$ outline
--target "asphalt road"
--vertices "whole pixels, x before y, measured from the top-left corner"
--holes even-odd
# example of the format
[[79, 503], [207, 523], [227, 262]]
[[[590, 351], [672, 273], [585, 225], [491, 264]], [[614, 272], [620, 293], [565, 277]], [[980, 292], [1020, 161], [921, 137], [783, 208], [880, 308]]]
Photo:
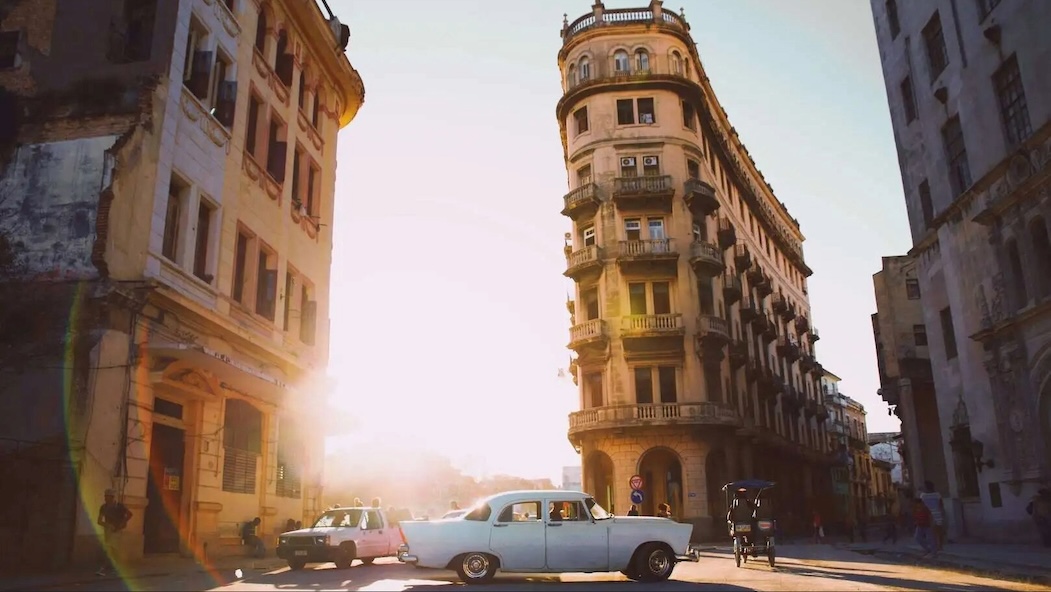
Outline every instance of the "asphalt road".
[[[645, 590], [741, 591], [750, 590], [932, 590], [958, 591], [1001, 590], [1042, 590], [1037, 586], [968, 575], [932, 567], [893, 563], [825, 545], [785, 545], [780, 547], [776, 568], [771, 568], [764, 562], [750, 562], [738, 569], [727, 550], [717, 549], [704, 553], [699, 563], [684, 563], [677, 566], [670, 581], [656, 585], [631, 582], [619, 574], [565, 574], [538, 576], [499, 575], [490, 585], [469, 587], [471, 591], [572, 590], [640, 591]], [[124, 590], [211, 590], [234, 591], [243, 590], [320, 591], [333, 590], [439, 592], [465, 588], [452, 572], [415, 569], [391, 559], [382, 559], [370, 567], [357, 563], [350, 569], [340, 570], [328, 563], [297, 572], [283, 569], [267, 572], [234, 573], [174, 575], [123, 582], [101, 582], [65, 588], [81, 591]]]

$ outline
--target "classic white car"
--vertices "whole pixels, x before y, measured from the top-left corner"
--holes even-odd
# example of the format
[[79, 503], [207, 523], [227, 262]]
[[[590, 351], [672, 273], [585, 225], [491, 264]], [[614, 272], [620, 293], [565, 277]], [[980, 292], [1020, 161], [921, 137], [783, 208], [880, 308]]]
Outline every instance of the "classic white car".
[[619, 571], [633, 580], [656, 582], [668, 579], [677, 561], [698, 561], [699, 555], [689, 544], [693, 526], [663, 518], [611, 516], [586, 493], [559, 490], [503, 492], [482, 500], [459, 519], [428, 522], [408, 522], [400, 525], [405, 543], [398, 550], [398, 560], [423, 568], [455, 570], [466, 584], [483, 583], [492, 579], [497, 570], [515, 573], [606, 572]]

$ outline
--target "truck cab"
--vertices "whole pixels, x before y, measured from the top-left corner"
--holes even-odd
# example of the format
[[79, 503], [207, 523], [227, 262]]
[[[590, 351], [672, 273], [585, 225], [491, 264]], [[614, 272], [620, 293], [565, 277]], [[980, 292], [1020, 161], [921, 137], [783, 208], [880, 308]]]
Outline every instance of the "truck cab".
[[283, 533], [279, 537], [276, 556], [287, 561], [290, 568], [294, 570], [303, 569], [307, 564], [334, 562], [339, 569], [350, 568], [356, 558], [368, 566], [378, 557], [396, 556], [398, 548], [402, 543], [400, 531], [390, 520], [385, 511], [379, 508], [363, 507], [337, 507], [324, 512], [311, 527]]

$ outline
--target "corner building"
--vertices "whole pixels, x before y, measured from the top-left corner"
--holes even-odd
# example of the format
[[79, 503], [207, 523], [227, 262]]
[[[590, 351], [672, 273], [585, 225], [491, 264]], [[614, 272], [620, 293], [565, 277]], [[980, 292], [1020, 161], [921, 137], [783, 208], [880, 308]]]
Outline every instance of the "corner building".
[[571, 368], [580, 390], [580, 410], [570, 415], [569, 440], [582, 455], [583, 487], [619, 514], [630, 506], [629, 478], [636, 473], [644, 478], [642, 513], [652, 515], [660, 502], [669, 502], [676, 520], [693, 522], [697, 539], [721, 531], [724, 506], [720, 486], [734, 478], [757, 477], [778, 481], [779, 512], [802, 516], [818, 495], [827, 502], [831, 492], [824, 421], [828, 417], [817, 385], [823, 371], [814, 354], [818, 333], [811, 326], [805, 279], [812, 273], [802, 256], [800, 227], [772, 193], [715, 98], [683, 15], [665, 11], [657, 0], [645, 8], [607, 9], [598, 1], [592, 12], [564, 25], [558, 59], [565, 94], [556, 106], [569, 180], [562, 213], [573, 222], [567, 238], [565, 275], [575, 281], [569, 348], [576, 353]]

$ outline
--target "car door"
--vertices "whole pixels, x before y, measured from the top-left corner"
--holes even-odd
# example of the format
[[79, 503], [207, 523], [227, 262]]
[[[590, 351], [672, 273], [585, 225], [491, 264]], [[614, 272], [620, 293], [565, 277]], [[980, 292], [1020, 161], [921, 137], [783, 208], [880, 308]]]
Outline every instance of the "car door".
[[379, 557], [387, 554], [387, 540], [385, 524], [379, 511], [375, 510], [369, 510], [364, 512], [361, 535], [362, 540], [357, 552], [359, 557]]
[[546, 565], [549, 571], [556, 572], [572, 571], [597, 572], [609, 571], [609, 537], [607, 524], [603, 522], [593, 522], [581, 499], [548, 498], [544, 501], [548, 509], [545, 518]]
[[538, 499], [533, 501], [526, 501], [510, 504], [501, 509], [492, 525], [490, 537], [490, 549], [501, 558], [501, 566], [504, 571], [542, 571], [545, 564], [545, 525], [540, 514], [541, 503]]

